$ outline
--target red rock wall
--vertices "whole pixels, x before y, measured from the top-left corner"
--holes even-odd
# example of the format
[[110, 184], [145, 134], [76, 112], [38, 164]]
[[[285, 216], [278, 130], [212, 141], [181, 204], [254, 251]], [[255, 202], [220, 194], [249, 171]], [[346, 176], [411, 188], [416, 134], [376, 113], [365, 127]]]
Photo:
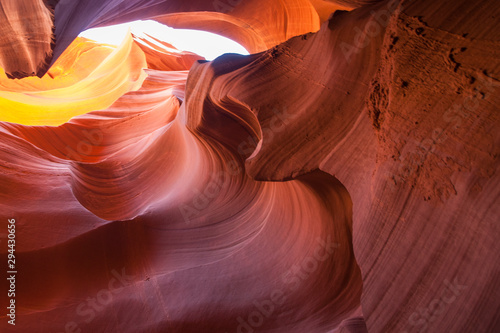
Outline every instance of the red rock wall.
[[[369, 2], [274, 1], [263, 7], [261, 1], [225, 2], [226, 13], [217, 13], [210, 2], [58, 2], [55, 13], [56, 35], [55, 60], [79, 32], [87, 27], [149, 17], [180, 27], [196, 27], [223, 33], [240, 41], [254, 53], [250, 56], [226, 55], [211, 62], [195, 61], [195, 55], [154, 48], [147, 41], [136, 39], [149, 67], [140, 89], [126, 93], [107, 108], [80, 115], [58, 127], [0, 122], [0, 216], [17, 219], [17, 327], [9, 325], [5, 316], [0, 319], [1, 331], [80, 332], [491, 332], [500, 331], [499, 300], [499, 143], [500, 32], [497, 2], [438, 1], [422, 0]], [[30, 73], [11, 56], [8, 42], [1, 48], [2, 64], [7, 73]], [[332, 5], [352, 11], [336, 11], [328, 20], [321, 19]], [[3, 238], [0, 253], [7, 254]], [[9, 289], [5, 279], [1, 290]]]

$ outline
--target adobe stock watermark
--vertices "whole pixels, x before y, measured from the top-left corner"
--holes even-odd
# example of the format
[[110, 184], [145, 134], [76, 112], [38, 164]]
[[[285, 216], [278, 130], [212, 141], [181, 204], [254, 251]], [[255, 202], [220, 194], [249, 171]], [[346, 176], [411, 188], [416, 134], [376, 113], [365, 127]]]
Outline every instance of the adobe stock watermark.
[[[274, 108], [272, 109], [273, 115], [270, 120], [266, 126], [261, 127], [262, 138], [268, 140], [272, 140], [275, 134], [279, 133], [285, 130], [286, 125], [289, 125], [292, 120], [298, 115], [288, 113], [288, 107], [284, 106], [282, 109]], [[251, 154], [255, 149], [258, 143], [253, 136], [249, 135], [246, 139], [241, 142], [238, 147], [238, 152], [241, 156], [245, 156]]]
[[75, 150], [67, 144], [66, 150], [64, 155], [69, 159], [76, 161], [83, 161], [85, 156], [90, 156], [94, 151], [98, 147], [102, 144], [104, 140], [104, 136], [102, 128], [89, 129], [91, 130], [83, 129], [82, 128], [81, 133], [84, 138], [78, 142]]
[[94, 298], [89, 297], [83, 302], [76, 307], [76, 314], [81, 317], [80, 320], [72, 321], [67, 322], [64, 327], [64, 331], [58, 333], [81, 333], [83, 329], [79, 328], [78, 322], [91, 323], [95, 318], [97, 313], [101, 311], [109, 304], [113, 301], [114, 296], [122, 292], [124, 287], [128, 286], [134, 281], [133, 276], [130, 276], [125, 273], [125, 268], [122, 268], [121, 273], [115, 270], [110, 271], [113, 276], [114, 277], [109, 280], [107, 288], [101, 289]]
[[9, 305], [7, 308], [7, 312], [8, 324], [16, 326], [16, 279], [17, 275], [16, 260], [16, 220], [13, 218], [7, 220], [8, 224], [7, 229], [8, 229], [7, 256], [7, 269], [6, 273], [9, 286], [8, 290], [7, 295], [9, 299]]
[[241, 0], [216, 0], [212, 2], [214, 9], [216, 12], [225, 13], [231, 12], [238, 5], [243, 1]]
[[[339, 46], [347, 62], [350, 62], [352, 56], [357, 54], [370, 45], [372, 39], [380, 35], [384, 28], [388, 26], [392, 15], [398, 8], [401, 0], [392, 0], [387, 3], [386, 7], [377, 11], [371, 11], [370, 14], [373, 19], [368, 21], [361, 30], [358, 26], [354, 27], [355, 34], [353, 43], [342, 42]], [[403, 9], [402, 5], [400, 10]]]
[[[429, 324], [435, 321], [451, 304], [455, 302], [458, 297], [462, 294], [463, 290], [469, 288], [465, 285], [461, 285], [456, 278], [451, 282], [446, 279], [443, 282], [444, 286], [441, 291], [440, 296], [432, 300], [427, 307], [419, 309], [411, 314], [408, 320], [409, 325], [416, 327], [412, 331], [421, 332], [425, 332], [428, 328]], [[400, 333], [408, 333], [408, 331], [404, 331]]]
[[[393, 190], [397, 189], [395, 185], [402, 183], [410, 175], [417, 172], [418, 168], [424, 163], [428, 154], [433, 153], [436, 149], [436, 145], [444, 143], [449, 137], [445, 134], [445, 130], [441, 127], [437, 127], [433, 129], [431, 137], [423, 140], [419, 142], [415, 141], [416, 149], [410, 153], [406, 154], [398, 168], [397, 174], [388, 176], [395, 181], [391, 182]], [[452, 125], [450, 134], [456, 132], [464, 123], [470, 117], [473, 112], [477, 111], [480, 105], [478, 99], [472, 96], [468, 96], [460, 103], [456, 103], [445, 112], [442, 117], [446, 125], [443, 127], [448, 127], [448, 125]], [[486, 75], [483, 77], [479, 77], [476, 89], [480, 95], [483, 90], [493, 95], [496, 91], [495, 87], [500, 87], [500, 82], [495, 82], [493, 78]], [[479, 125], [480, 119], [479, 117], [471, 127], [472, 129]]]
[[254, 301], [253, 303], [255, 310], [249, 313], [246, 318], [238, 317], [237, 319], [238, 325], [236, 329], [236, 333], [253, 333], [264, 324], [265, 320], [271, 316], [279, 307], [284, 305], [287, 299], [287, 295], [292, 293], [300, 287], [303, 281], [307, 280], [319, 267], [321, 263], [328, 259], [341, 244], [332, 242], [330, 235], [325, 239], [318, 237], [317, 240], [319, 246], [314, 250], [313, 255], [305, 258], [299, 264], [295, 264], [287, 271], [282, 275], [282, 280], [286, 286], [272, 291], [267, 298], [261, 301]]
[[[194, 195], [191, 202], [179, 205], [179, 209], [185, 223], [190, 223], [191, 220], [197, 216], [215, 200], [225, 186], [230, 184], [232, 178], [243, 174], [244, 171], [237, 160], [230, 160], [224, 169], [219, 171], [211, 176], [209, 182], [201, 189], [197, 188], [192, 190]], [[286, 106], [281, 109], [273, 108], [273, 115], [267, 125], [261, 128], [262, 136], [268, 140], [272, 139], [274, 135], [285, 130], [286, 125], [289, 124], [296, 115], [288, 113]], [[241, 158], [247, 156], [253, 152], [258, 144], [258, 142], [251, 134], [238, 145], [237, 151]]]

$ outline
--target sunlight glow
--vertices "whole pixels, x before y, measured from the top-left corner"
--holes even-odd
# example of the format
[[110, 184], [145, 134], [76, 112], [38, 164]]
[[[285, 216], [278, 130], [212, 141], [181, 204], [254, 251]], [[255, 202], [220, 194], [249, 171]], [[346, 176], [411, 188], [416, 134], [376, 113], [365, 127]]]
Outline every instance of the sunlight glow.
[[208, 60], [212, 60], [225, 53], [236, 53], [245, 55], [249, 54], [246, 49], [239, 44], [232, 40], [222, 36], [207, 32], [198, 30], [174, 29], [167, 26], [151, 20], [142, 21], [141, 20], [107, 27], [88, 29], [78, 36], [87, 38], [102, 43], [114, 45], [119, 45], [124, 39], [129, 30], [136, 35], [139, 36], [146, 34], [162, 40], [171, 44], [180, 50], [192, 52], [204, 57]]

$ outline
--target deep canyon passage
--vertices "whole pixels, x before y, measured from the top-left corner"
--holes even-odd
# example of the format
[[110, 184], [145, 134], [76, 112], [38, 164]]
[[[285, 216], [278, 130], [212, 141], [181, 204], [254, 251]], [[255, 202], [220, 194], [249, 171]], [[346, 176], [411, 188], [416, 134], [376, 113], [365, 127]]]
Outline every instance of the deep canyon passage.
[[[0, 269], [0, 332], [111, 332], [226, 333], [500, 332], [500, 163], [500, 6], [497, 1], [421, 0], [0, 0]], [[148, 19], [179, 29], [200, 29], [228, 37], [244, 46], [250, 55], [225, 54], [209, 62], [196, 53], [178, 49], [157, 36], [128, 35], [119, 45], [110, 45], [77, 36], [86, 29]]]

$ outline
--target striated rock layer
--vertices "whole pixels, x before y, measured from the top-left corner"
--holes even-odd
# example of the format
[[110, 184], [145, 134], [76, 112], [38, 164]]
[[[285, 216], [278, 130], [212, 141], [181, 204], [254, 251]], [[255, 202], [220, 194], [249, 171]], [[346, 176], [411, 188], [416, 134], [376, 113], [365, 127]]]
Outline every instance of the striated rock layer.
[[52, 54], [52, 50], [54, 46], [53, 25], [53, 12], [52, 8], [46, 6], [43, 0], [4, 0], [0, 2], [0, 20], [2, 23], [0, 27], [0, 34], [2, 37], [2, 43], [0, 46], [0, 67], [12, 77], [16, 78], [35, 75], [41, 76], [48, 68]]
[[[499, 201], [500, 94], [500, 47], [499, 6], [493, 1], [291, 1], [194, 1], [60, 2], [54, 5], [56, 41], [52, 66], [42, 78], [8, 79], [29, 72], [10, 55], [8, 46], [3, 46], [0, 82], [0, 212], [5, 221], [15, 217], [17, 246], [16, 328], [8, 324], [6, 315], [0, 314], [2, 331], [73, 332], [494, 332], [500, 330]], [[251, 56], [225, 55], [209, 63], [192, 53], [179, 51], [153, 36], [129, 37], [120, 47], [114, 48], [75, 38], [83, 28], [149, 17], [173, 26], [197, 28], [218, 32], [238, 40], [252, 52]], [[13, 50], [37, 63], [38, 48], [25, 53]], [[8, 9], [5, 16], [11, 18], [16, 9]], [[6, 254], [4, 236], [0, 253]], [[0, 288], [9, 289], [5, 279]]]

